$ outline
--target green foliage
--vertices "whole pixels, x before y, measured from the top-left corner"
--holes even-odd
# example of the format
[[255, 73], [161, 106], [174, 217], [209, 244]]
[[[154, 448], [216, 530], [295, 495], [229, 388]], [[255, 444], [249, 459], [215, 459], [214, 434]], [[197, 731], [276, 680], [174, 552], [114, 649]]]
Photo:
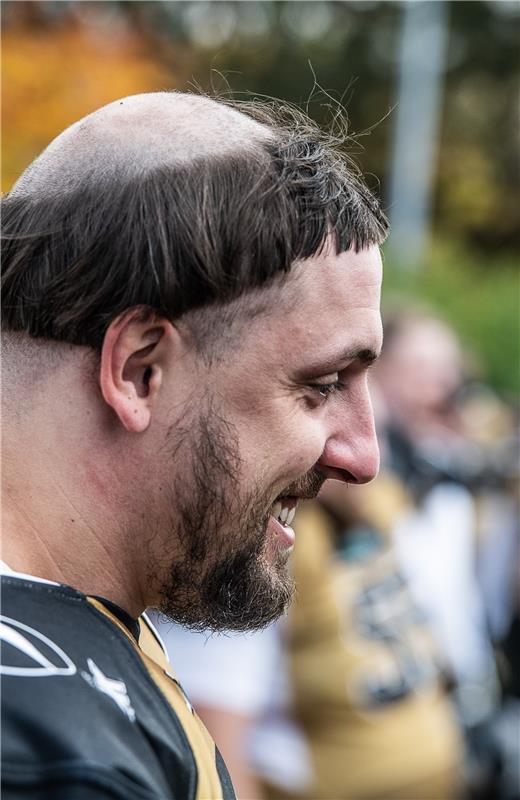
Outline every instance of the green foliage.
[[437, 240], [420, 268], [411, 270], [399, 265], [395, 255], [387, 254], [385, 261], [385, 276], [382, 307], [394, 305], [396, 301], [401, 305], [409, 302], [433, 311], [453, 326], [467, 349], [469, 372], [474, 372], [493, 386], [500, 394], [510, 399], [517, 397], [520, 391], [520, 285], [518, 274], [518, 260], [513, 256], [485, 256], [480, 252], [472, 252], [455, 243]]

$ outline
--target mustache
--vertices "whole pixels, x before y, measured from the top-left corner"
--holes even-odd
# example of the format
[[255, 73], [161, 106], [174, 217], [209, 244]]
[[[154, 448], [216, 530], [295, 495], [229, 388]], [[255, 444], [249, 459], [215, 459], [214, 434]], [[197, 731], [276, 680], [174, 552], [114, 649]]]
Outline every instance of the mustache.
[[316, 497], [326, 479], [325, 477], [314, 470], [312, 470], [288, 486], [286, 490], [281, 494], [284, 496], [295, 496], [304, 499], [312, 499]]

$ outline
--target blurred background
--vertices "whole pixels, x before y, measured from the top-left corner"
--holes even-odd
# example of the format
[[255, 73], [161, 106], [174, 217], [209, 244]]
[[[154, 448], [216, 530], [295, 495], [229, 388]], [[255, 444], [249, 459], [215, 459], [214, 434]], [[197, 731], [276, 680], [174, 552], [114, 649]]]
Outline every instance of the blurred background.
[[[289, 628], [250, 647], [241, 643], [220, 662], [233, 691], [217, 681], [208, 689], [209, 648], [204, 658], [182, 638], [186, 659], [176, 667], [204, 713], [231, 766], [242, 797], [378, 798], [517, 798], [520, 794], [520, 777], [518, 500], [519, 284], [517, 271], [520, 252], [518, 100], [520, 69], [520, 2], [326, 2], [174, 2], [170, 0], [81, 2], [74, 0], [17, 2], [3, 1], [2, 190], [7, 192], [22, 170], [62, 129], [99, 106], [125, 95], [166, 89], [230, 92], [239, 98], [272, 96], [304, 106], [319, 123], [330, 124], [338, 112], [348, 116], [351, 138], [347, 146], [380, 196], [393, 226], [385, 249], [386, 350], [372, 382], [383, 457], [382, 477], [361, 493], [328, 492], [297, 528], [302, 544], [294, 569], [302, 588]], [[240, 683], [245, 676], [265, 688], [281, 651], [293, 688], [273, 689], [278, 723], [282, 706], [297, 735], [264, 740], [259, 719], [269, 722], [270, 699]], [[317, 678], [328, 652], [330, 676], [339, 663], [348, 678], [348, 703]], [[293, 781], [287, 765], [304, 764], [310, 746], [322, 783]], [[320, 618], [315, 609], [339, 607], [325, 599], [329, 582], [346, 615], [341, 619]], [[201, 683], [189, 686], [195, 663], [205, 663]], [[256, 757], [243, 747], [252, 728], [256, 728]], [[398, 754], [413, 749], [414, 770]], [[266, 763], [275, 752], [286, 754], [281, 764]], [[315, 632], [335, 629], [329, 644]], [[173, 649], [178, 634], [166, 627]], [[351, 783], [343, 781], [347, 763]], [[241, 690], [244, 703], [233, 705]]]

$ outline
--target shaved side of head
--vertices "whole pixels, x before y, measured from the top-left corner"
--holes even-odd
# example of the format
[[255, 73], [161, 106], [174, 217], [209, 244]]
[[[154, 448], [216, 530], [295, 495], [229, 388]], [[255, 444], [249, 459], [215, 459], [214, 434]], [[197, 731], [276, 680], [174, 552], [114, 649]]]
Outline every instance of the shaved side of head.
[[268, 140], [272, 135], [268, 128], [233, 108], [207, 97], [175, 92], [162, 92], [130, 96], [113, 102], [95, 111], [63, 131], [22, 174], [11, 192], [12, 197], [24, 195], [39, 198], [98, 187], [108, 182], [143, 177], [158, 168], [176, 167], [216, 156], [255, 150], [259, 152], [258, 143]]

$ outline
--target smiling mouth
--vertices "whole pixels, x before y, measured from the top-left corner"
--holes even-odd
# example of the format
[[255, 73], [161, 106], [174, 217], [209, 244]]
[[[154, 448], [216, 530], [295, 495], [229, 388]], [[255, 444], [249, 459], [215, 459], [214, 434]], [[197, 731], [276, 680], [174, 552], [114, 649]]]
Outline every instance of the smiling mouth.
[[324, 482], [325, 478], [314, 470], [285, 488], [285, 494], [280, 494], [274, 502], [270, 510], [271, 516], [283, 526], [289, 528], [293, 522], [299, 502], [303, 500], [313, 499], [317, 496]]
[[284, 496], [277, 499], [271, 508], [271, 515], [283, 525], [287, 527], [290, 527], [296, 513], [299, 498], [292, 496]]

